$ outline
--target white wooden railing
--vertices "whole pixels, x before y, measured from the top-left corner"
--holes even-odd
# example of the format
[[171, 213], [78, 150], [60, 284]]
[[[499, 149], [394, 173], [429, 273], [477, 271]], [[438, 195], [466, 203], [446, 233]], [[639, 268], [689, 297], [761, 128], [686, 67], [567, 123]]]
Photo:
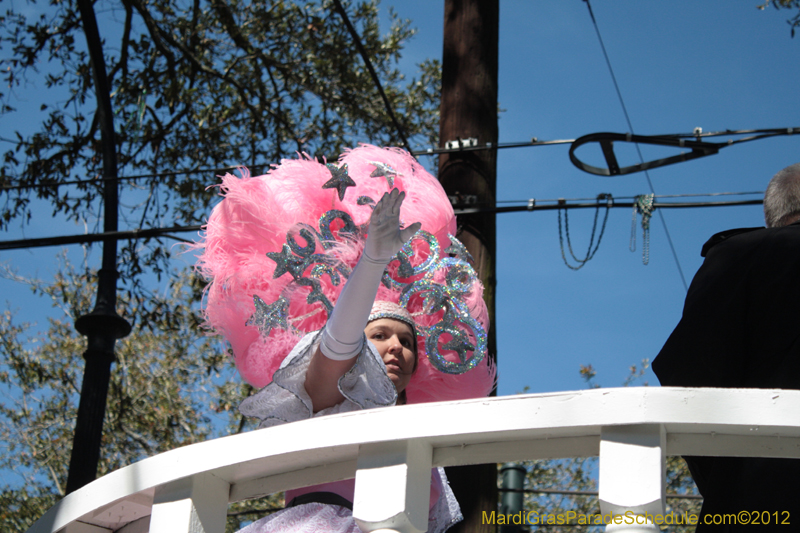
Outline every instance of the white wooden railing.
[[[184, 533], [223, 533], [228, 503], [304, 486], [355, 477], [354, 516], [364, 531], [413, 533], [426, 530], [431, 467], [553, 458], [599, 456], [599, 499], [602, 513], [660, 514], [664, 513], [665, 455], [754, 456], [800, 458], [800, 391], [741, 389], [696, 389], [641, 387], [536, 394], [376, 409], [320, 418], [213, 440], [166, 452], [113, 472], [65, 497], [29, 529], [27, 533]], [[633, 524], [625, 531], [658, 531], [654, 526]]]

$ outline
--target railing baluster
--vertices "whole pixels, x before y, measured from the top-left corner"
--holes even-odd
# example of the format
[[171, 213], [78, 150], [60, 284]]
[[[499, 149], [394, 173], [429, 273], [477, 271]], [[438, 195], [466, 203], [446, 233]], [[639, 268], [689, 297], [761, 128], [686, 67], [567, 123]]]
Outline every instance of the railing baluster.
[[607, 531], [624, 531], [628, 533], [647, 533], [661, 531], [653, 522], [656, 515], [663, 515], [665, 509], [666, 447], [666, 432], [664, 426], [659, 424], [641, 424], [639, 425], [611, 426], [602, 427], [599, 455], [599, 497], [602, 516], [609, 514], [621, 517], [614, 523], [607, 526]]
[[228, 483], [210, 474], [204, 474], [178, 480], [157, 488], [153, 503], [149, 533], [224, 533], [230, 488]]
[[427, 531], [431, 478], [432, 448], [429, 443], [418, 440], [360, 445], [357, 467], [353, 515], [360, 528], [365, 532], [382, 533], [421, 533]]

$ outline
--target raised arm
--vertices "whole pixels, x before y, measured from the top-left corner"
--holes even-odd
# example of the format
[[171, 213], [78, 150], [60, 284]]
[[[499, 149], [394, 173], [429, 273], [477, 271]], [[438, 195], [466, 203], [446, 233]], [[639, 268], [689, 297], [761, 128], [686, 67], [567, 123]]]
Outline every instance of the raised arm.
[[415, 223], [403, 229], [399, 228], [400, 209], [406, 194], [394, 188], [390, 193], [385, 193], [376, 205], [371, 216], [364, 251], [341, 293], [322, 334], [321, 342], [309, 365], [304, 386], [312, 401], [314, 413], [342, 402], [344, 398], [338, 388], [338, 380], [355, 364], [355, 357], [362, 351], [365, 327], [385, 268], [402, 246], [421, 227], [420, 223]]

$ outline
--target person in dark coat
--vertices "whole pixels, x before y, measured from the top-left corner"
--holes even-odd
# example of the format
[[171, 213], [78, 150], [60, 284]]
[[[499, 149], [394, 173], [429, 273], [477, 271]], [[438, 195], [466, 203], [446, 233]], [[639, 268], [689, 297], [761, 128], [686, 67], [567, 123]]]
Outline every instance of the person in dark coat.
[[[653, 369], [662, 386], [786, 389], [800, 389], [800, 166], [800, 162], [778, 172], [769, 183], [764, 202], [766, 228], [735, 229], [716, 234], [703, 247], [701, 254], [706, 259], [695, 276], [687, 294], [682, 318], [653, 363]], [[772, 527], [776, 517], [792, 523], [786, 530], [800, 530], [800, 460], [784, 459], [718, 457], [684, 457], [704, 500], [697, 531], [735, 531], [755, 526], [705, 526], [702, 515], [746, 511], [767, 511], [773, 514]]]

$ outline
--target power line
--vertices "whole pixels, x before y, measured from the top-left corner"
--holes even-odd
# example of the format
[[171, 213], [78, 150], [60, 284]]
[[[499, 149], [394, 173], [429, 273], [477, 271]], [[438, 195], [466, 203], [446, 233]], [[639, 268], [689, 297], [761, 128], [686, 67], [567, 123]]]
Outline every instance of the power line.
[[[4, 185], [0, 186], [0, 191], [48, 188], [55, 188], [68, 185], [97, 184], [107, 181], [133, 181], [158, 177], [229, 172], [245, 167], [249, 169], [269, 167], [273, 163], [262, 163], [253, 165], [241, 165], [222, 167], [199, 168], [181, 171], [161, 171], [153, 173], [113, 177], [99, 177], [91, 179], [41, 183]], [[576, 139], [567, 139], [539, 141], [536, 137], [530, 141], [520, 142], [499, 143], [495, 148], [500, 149], [567, 144], [573, 143]], [[432, 148], [424, 150], [410, 151], [413, 156], [432, 155], [465, 151], [479, 151], [492, 149], [491, 142], [485, 145], [457, 148]]]
[[713, 137], [729, 135], [735, 135], [754, 134], [749, 137], [733, 140], [728, 140], [724, 145], [731, 145], [776, 136], [791, 135], [800, 133], [800, 128], [773, 128], [757, 129], [735, 130], [726, 130], [715, 132], [709, 132], [703, 133], [701, 128], [697, 128], [696, 131], [690, 134], [675, 134], [659, 135], [659, 137], [674, 138], [694, 138], [698, 139], [708, 137]]
[[[166, 171], [149, 174], [140, 174], [127, 176], [109, 177], [99, 176], [96, 178], [84, 180], [77, 180], [58, 182], [50, 182], [31, 184], [4, 185], [0, 187], [0, 191], [45, 188], [55, 188], [66, 185], [99, 184], [109, 181], [133, 181], [143, 179], [161, 177], [208, 173], [230, 172], [244, 167], [244, 165], [238, 165], [238, 166], [210, 168], [203, 168], [181, 171]], [[264, 164], [248, 165], [247, 168], [258, 168], [269, 166], [269, 162]]]
[[534, 137], [529, 141], [517, 142], [497, 143], [496, 146], [491, 143], [486, 143], [481, 145], [461, 146], [453, 148], [431, 148], [423, 150], [419, 150], [411, 152], [414, 156], [423, 155], [432, 155], [461, 152], [483, 151], [495, 149], [521, 148], [525, 147], [557, 145], [573, 143], [576, 139], [567, 139], [549, 140], [541, 141]]
[[[0, 250], [7, 250], [99, 242], [108, 239], [125, 240], [164, 237], [188, 243], [194, 242], [171, 234], [177, 233], [198, 232], [204, 228], [200, 225], [190, 225], [188, 226], [175, 226], [163, 228], [153, 228], [101, 233], [85, 234], [5, 241], [0, 241]], [[483, 213], [502, 213], [567, 209], [598, 208], [598, 199], [588, 202], [583, 199], [571, 200], [560, 199], [550, 200], [529, 199], [525, 205], [494, 207], [466, 207], [460, 206], [454, 209], [455, 216]], [[753, 200], [722, 201], [712, 202], [654, 202], [653, 207], [657, 209], [676, 208], [725, 207], [736, 206], [759, 205], [763, 203], [763, 198]], [[631, 209], [636, 202], [618, 202], [609, 195], [600, 202], [602, 207]]]
[[[630, 132], [633, 134], [634, 130], [625, 104], [608, 55], [597, 23], [589, 0], [584, 0], [587, 5], [592, 22], [596, 31], [597, 36], [619, 100]], [[688, 286], [670, 234], [662, 212], [660, 210], [658, 213], [666, 234], [669, 246], [676, 264], [683, 285], [686, 292], [688, 292]], [[652, 194], [656, 194], [648, 171], [645, 169], [645, 175]], [[641, 162], [643, 165], [644, 161], [638, 142], [635, 146]]]
[[152, 228], [123, 231], [50, 237], [7, 241], [0, 241], [0, 250], [6, 250], [77, 244], [83, 244], [103, 241], [108, 239], [127, 240], [144, 238], [165, 237], [188, 243], [193, 243], [193, 241], [170, 235], [174, 233], [181, 233], [201, 230], [203, 226], [197, 225], [191, 226], [175, 226], [167, 228]]
[[[706, 193], [677, 194], [669, 195], [654, 195], [654, 199], [665, 198], [677, 198], [700, 197], [708, 197], [736, 195], [758, 195], [763, 197], [765, 191], [753, 191], [751, 192], [728, 192]], [[596, 197], [586, 197], [584, 198], [558, 199], [542, 199], [534, 200], [538, 202], [554, 202], [563, 200], [570, 201], [589, 201], [596, 200]], [[528, 203], [532, 199], [520, 199], [518, 200], [499, 200], [494, 203], [500, 204], [521, 203]], [[614, 197], [615, 200], [634, 199], [638, 196], [620, 196]]]
[[[487, 213], [500, 213], [547, 210], [595, 208], [598, 206], [598, 201], [575, 203], [570, 204], [559, 200], [539, 200], [531, 199], [526, 205], [499, 207], [465, 207], [455, 209], [456, 215]], [[763, 199], [750, 200], [707, 202], [653, 202], [654, 209], [717, 207], [723, 207], [757, 205], [763, 204]], [[637, 202], [617, 202], [612, 200], [609, 208], [626, 208], [630, 209], [635, 206]], [[602, 207], [606, 207], [606, 199], [599, 204]], [[553, 202], [544, 205], [540, 202]]]
[[[507, 492], [529, 494], [552, 494], [561, 495], [584, 496], [597, 496], [599, 495], [598, 491], [572, 490], [548, 489], [513, 489], [499, 487], [498, 491], [503, 492]], [[699, 494], [690, 494], [668, 493], [664, 496], [669, 499], [684, 499], [699, 500], [703, 499], [703, 496]]]
[[[244, 167], [251, 169], [269, 167], [273, 163], [268, 162], [249, 165], [240, 165], [221, 167], [198, 168], [180, 171], [160, 171], [152, 173], [113, 177], [98, 177], [84, 180], [56, 181], [41, 183], [0, 185], [0, 191], [4, 191], [45, 188], [56, 188], [69, 185], [98, 184], [108, 181], [133, 181], [150, 178], [198, 174], [214, 174], [226, 172], [231, 172]], [[767, 129], [728, 130], [717, 132], [699, 133], [669, 134], [649, 136], [638, 136], [656, 139], [679, 139], [700, 138], [731, 135], [755, 134], [743, 139], [730, 139], [719, 146], [728, 146], [744, 142], [776, 136], [792, 135], [800, 133], [800, 128], [771, 128]], [[432, 148], [410, 152], [413, 156], [429, 155], [429, 156], [448, 153], [507, 149], [571, 144], [579, 139], [567, 139], [541, 140], [534, 137], [529, 141], [498, 143], [494, 147], [491, 142], [479, 145], [450, 148]], [[0, 140], [12, 141], [0, 137]]]
[[351, 35], [355, 45], [364, 62], [383, 101], [385, 108], [407, 151], [411, 152], [411, 148], [403, 129], [397, 120], [388, 98], [385, 93], [375, 70], [362, 44], [359, 36], [348, 17], [346, 11], [339, 0], [334, 0], [335, 7], [341, 16], [347, 29]]

